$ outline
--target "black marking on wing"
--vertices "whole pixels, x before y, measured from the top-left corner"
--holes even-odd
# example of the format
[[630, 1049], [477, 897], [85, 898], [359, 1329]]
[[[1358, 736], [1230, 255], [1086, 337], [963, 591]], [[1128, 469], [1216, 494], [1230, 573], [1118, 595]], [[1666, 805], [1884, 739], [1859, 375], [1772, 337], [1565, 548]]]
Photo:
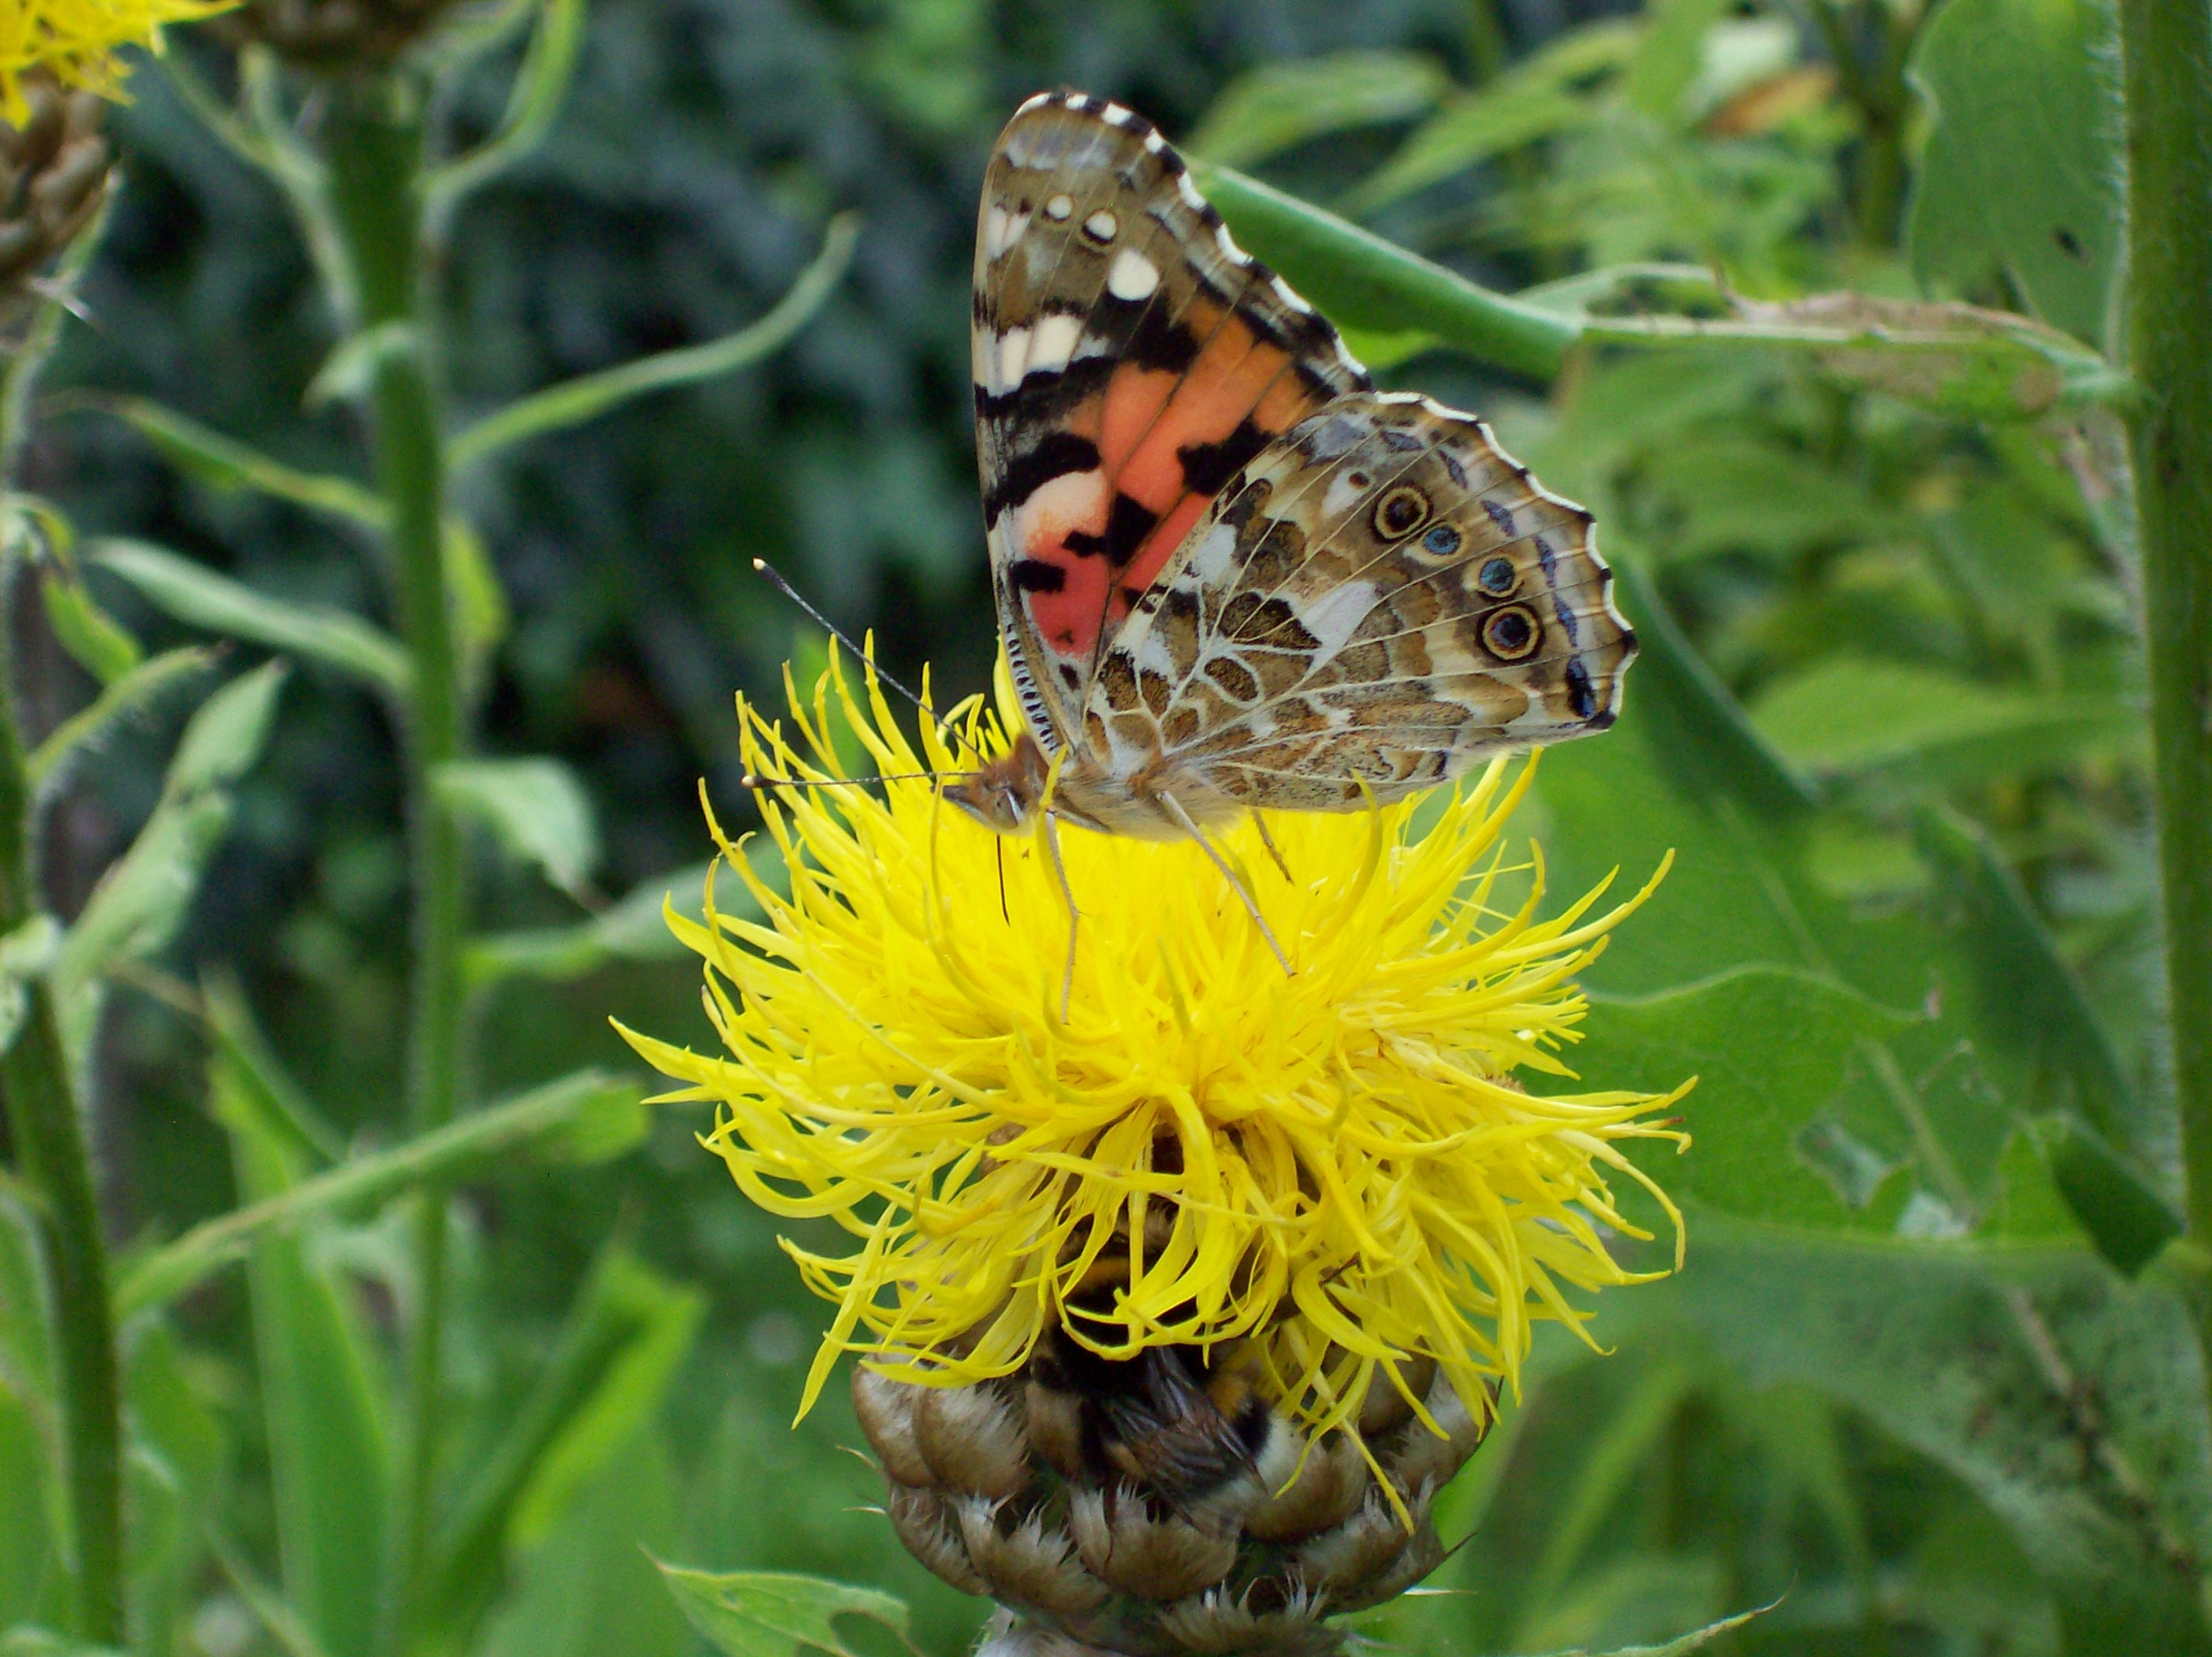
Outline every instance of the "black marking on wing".
[[1210, 497], [1218, 495], [1235, 476], [1273, 440], [1248, 416], [1230, 434], [1216, 442], [1182, 446], [1177, 452], [1188, 490], [1194, 494]]
[[985, 522], [994, 524], [1006, 508], [1024, 503], [1039, 489], [1059, 476], [1096, 470], [1100, 464], [1099, 451], [1091, 440], [1072, 432], [1054, 431], [1046, 434], [1033, 448], [1012, 457], [1004, 472], [984, 499]]
[[1110, 507], [1105, 530], [1102, 536], [1076, 530], [1064, 536], [1064, 544], [1069, 551], [1086, 555], [1104, 552], [1116, 570], [1129, 563], [1158, 521], [1158, 516], [1129, 495], [1116, 491]]

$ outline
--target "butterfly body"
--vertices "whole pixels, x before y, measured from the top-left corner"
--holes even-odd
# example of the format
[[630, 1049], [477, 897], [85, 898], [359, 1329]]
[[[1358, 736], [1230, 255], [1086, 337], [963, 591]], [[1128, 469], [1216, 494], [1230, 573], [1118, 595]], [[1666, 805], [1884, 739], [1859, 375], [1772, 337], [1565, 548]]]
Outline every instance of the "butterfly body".
[[1001, 636], [1026, 726], [1008, 754], [946, 790], [948, 798], [1002, 833], [1029, 828], [1044, 810], [1092, 829], [1170, 839], [1259, 809], [1351, 810], [1449, 781], [1495, 753], [1560, 741], [1611, 724], [1634, 639], [1615, 609], [1587, 512], [1543, 490], [1478, 421], [1413, 394], [1379, 392], [1324, 319], [1234, 243], [1174, 152], [1140, 117], [1081, 94], [1041, 94], [1022, 106], [1000, 137], [987, 173], [976, 244], [974, 370], [983, 501]]

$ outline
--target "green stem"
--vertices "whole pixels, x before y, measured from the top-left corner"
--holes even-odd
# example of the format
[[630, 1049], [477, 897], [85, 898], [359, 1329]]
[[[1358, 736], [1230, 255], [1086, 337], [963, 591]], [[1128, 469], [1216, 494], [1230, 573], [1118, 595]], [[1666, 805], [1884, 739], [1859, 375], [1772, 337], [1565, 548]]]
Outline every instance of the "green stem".
[[[422, 265], [424, 140], [421, 89], [410, 76], [364, 76], [333, 89], [325, 131], [330, 194], [349, 257], [359, 314], [349, 319], [357, 330], [392, 329], [396, 344], [378, 353], [372, 398], [375, 476], [387, 513], [387, 547], [413, 682], [405, 736], [412, 903], [413, 973], [408, 1091], [410, 1121], [416, 1133], [435, 1131], [454, 1117], [459, 1088], [465, 875], [460, 826], [433, 784], [438, 768], [460, 756], [464, 741], [464, 698], [443, 552], [445, 458], [428, 357], [432, 346]], [[411, 1642], [432, 1529], [431, 1500], [437, 1462], [447, 1243], [444, 1193], [434, 1186], [418, 1197], [413, 1227], [417, 1302], [406, 1353], [408, 1441], [392, 1551], [392, 1648]]]
[[2212, 9], [2172, 0], [2122, 0], [2121, 19], [2130, 197], [2128, 352], [2144, 395], [2130, 422], [2130, 445], [2140, 532], [2174, 1079], [2184, 1150], [2189, 1234], [2199, 1244], [2212, 1242]]
[[[49, 986], [42, 976], [24, 985], [27, 1000], [21, 1024], [0, 1056], [0, 1086], [16, 1171], [33, 1198], [60, 1389], [61, 1454], [76, 1587], [75, 1630], [88, 1644], [119, 1646], [124, 1639], [119, 1384], [106, 1250], [88, 1149]], [[0, 934], [10, 933], [39, 913], [31, 847], [34, 801], [15, 713], [8, 598], [18, 573], [10, 556], [0, 574]], [[0, 498], [26, 434], [30, 393], [38, 372], [58, 338], [66, 307], [50, 299], [39, 313], [0, 382]], [[73, 286], [100, 233], [96, 224], [70, 249], [59, 276], [63, 287]]]
[[[48, 986], [40, 979], [30, 981], [26, 1020], [0, 1060], [0, 1080], [18, 1174], [34, 1194], [59, 1372], [66, 1495], [75, 1554], [77, 1633], [89, 1644], [120, 1646], [123, 1637], [118, 1382], [104, 1242], [86, 1142]], [[27, 826], [29, 801], [10, 688], [0, 683], [0, 931], [13, 931], [37, 908], [27, 884]]]

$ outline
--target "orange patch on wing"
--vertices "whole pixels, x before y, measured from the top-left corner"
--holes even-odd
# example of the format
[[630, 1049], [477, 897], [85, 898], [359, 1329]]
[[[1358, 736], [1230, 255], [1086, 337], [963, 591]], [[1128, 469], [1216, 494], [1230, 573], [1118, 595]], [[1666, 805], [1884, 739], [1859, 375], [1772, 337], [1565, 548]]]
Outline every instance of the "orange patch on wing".
[[1111, 574], [1107, 559], [1072, 551], [1066, 543], [1072, 533], [1100, 534], [1104, 531], [1112, 491], [1099, 470], [1061, 475], [1039, 488], [1014, 514], [1012, 529], [1018, 544], [1018, 557], [1034, 560], [1061, 572], [1062, 586], [1054, 592], [1024, 592], [1018, 595], [1047, 647], [1059, 656], [1080, 659], [1087, 667], [1106, 614]]

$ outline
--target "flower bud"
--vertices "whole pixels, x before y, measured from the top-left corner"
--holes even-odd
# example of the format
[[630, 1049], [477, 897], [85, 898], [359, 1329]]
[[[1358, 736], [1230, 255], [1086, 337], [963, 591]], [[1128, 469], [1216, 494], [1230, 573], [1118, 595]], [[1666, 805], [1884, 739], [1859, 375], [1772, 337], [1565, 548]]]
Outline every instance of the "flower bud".
[[45, 75], [26, 76], [20, 85], [25, 112], [20, 123], [0, 118], [0, 339], [15, 333], [37, 301], [40, 278], [92, 222], [106, 197], [113, 158], [101, 131], [104, 101], [94, 93], [62, 87]]

